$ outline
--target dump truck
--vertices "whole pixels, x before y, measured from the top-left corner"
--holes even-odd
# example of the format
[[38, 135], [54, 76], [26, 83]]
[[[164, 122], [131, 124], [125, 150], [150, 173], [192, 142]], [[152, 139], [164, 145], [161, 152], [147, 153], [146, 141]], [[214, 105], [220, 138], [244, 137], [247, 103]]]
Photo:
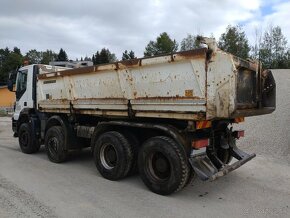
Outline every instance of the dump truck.
[[244, 130], [236, 130], [239, 123], [243, 122], [245, 117], [268, 114], [274, 111], [276, 102], [275, 81], [270, 70], [263, 70], [259, 62], [242, 59], [219, 49], [213, 39], [203, 38], [203, 47], [198, 49], [118, 62], [75, 69], [37, 64], [23, 66], [9, 76], [8, 89], [16, 92], [16, 100], [12, 123], [14, 136], [18, 138], [21, 151], [28, 154], [37, 152], [43, 143], [49, 160], [58, 164], [67, 160], [72, 151], [90, 147], [95, 164], [102, 177], [114, 181], [139, 172], [141, 179], [150, 190], [158, 194], [167, 195], [182, 189], [196, 176], [205, 181], [212, 181], [238, 168], [253, 158], [256, 154], [248, 154], [237, 147], [236, 141], [244, 136]]

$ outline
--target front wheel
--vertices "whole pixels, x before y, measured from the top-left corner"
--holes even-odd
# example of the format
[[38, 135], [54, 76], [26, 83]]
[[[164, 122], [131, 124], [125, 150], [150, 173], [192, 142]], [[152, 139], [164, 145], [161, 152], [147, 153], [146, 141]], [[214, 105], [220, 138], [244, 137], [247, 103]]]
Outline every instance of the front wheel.
[[163, 195], [167, 195], [180, 190], [187, 184], [190, 171], [184, 149], [172, 139], [164, 136], [159, 136], [148, 139], [144, 144], [139, 152], [138, 163], [140, 176], [143, 181], [148, 188], [155, 193]]
[[40, 144], [34, 136], [33, 133], [30, 123], [24, 123], [20, 125], [20, 127], [18, 133], [19, 144], [22, 152], [27, 154], [31, 154], [36, 152], [39, 151], [40, 147]]

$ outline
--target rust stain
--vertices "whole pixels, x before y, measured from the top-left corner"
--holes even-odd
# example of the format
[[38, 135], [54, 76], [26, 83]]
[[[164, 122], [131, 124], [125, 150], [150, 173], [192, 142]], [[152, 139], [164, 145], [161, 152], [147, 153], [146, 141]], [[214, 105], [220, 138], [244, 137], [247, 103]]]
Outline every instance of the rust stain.
[[174, 60], [184, 59], [201, 58], [206, 58], [206, 56], [208, 49], [204, 48], [199, 48], [201, 49], [196, 49], [192, 50], [179, 52], [174, 54], [173, 56]]
[[140, 59], [133, 59], [131, 60], [127, 60], [119, 62], [119, 68], [121, 69], [133, 67], [137, 67], [140, 66]]
[[160, 101], [165, 100], [202, 100], [205, 98], [201, 98], [197, 96], [194, 96], [190, 97], [175, 95], [177, 96], [165, 96], [149, 97], [148, 96], [142, 97], [137, 97], [136, 100], [149, 100], [147, 99], [154, 100], [162, 100]]
[[[38, 79], [42, 79], [58, 77], [75, 75], [80, 74], [92, 73], [97, 72], [109, 70], [119, 70], [128, 68], [132, 68], [141, 67], [142, 65], [142, 60], [147, 59], [162, 57], [171, 55], [169, 56], [172, 58], [168, 62], [179, 61], [186, 59], [206, 58], [207, 53], [208, 49], [204, 48], [199, 48], [201, 49], [196, 49], [188, 51], [177, 52], [172, 54], [168, 54], [150, 57], [129, 60], [116, 62], [108, 64], [96, 65], [94, 66], [71, 69], [60, 71], [56, 71], [54, 75], [47, 75], [47, 73], [41, 74], [38, 75]], [[45, 71], [51, 73], [53, 72], [48, 70], [44, 67], [42, 67], [44, 72]], [[153, 64], [158, 64], [158, 62], [157, 62]]]
[[237, 68], [244, 68], [249, 69], [253, 71], [256, 71], [258, 68], [258, 64], [254, 62], [246, 60], [244, 60], [240, 58], [233, 55], [232, 55], [234, 62]]
[[193, 97], [193, 90], [185, 90], [185, 96], [188, 97]]

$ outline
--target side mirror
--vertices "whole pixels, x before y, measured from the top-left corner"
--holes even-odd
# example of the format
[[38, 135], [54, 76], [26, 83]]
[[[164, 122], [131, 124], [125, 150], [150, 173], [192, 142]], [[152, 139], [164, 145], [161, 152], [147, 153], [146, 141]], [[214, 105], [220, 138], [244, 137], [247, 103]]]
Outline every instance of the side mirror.
[[7, 83], [7, 87], [9, 91], [14, 92], [15, 92], [14, 87], [14, 86], [16, 79], [17, 71], [13, 72], [10, 72], [9, 74], [9, 78]]
[[14, 88], [14, 84], [12, 80], [8, 80], [7, 87], [9, 91], [14, 92], [15, 92], [13, 88]]

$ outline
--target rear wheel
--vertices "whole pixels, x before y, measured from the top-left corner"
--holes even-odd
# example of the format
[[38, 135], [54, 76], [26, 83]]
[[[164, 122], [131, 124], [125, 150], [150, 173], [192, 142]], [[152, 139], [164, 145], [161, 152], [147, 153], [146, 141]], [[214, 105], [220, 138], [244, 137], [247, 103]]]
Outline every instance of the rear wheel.
[[19, 144], [22, 152], [28, 154], [34, 153], [40, 150], [40, 144], [38, 141], [34, 136], [32, 130], [31, 124], [29, 123], [22, 123], [20, 127], [18, 133]]
[[180, 190], [187, 184], [189, 175], [189, 168], [185, 152], [183, 148], [170, 138], [163, 136], [158, 136], [149, 139], [144, 143], [139, 152], [138, 163], [140, 176], [147, 187], [152, 191], [158, 194], [167, 195]]
[[65, 138], [63, 130], [61, 126], [54, 126], [50, 128], [49, 128], [45, 136], [45, 146], [48, 158], [49, 158], [49, 160], [55, 163], [59, 163], [63, 162], [67, 159], [68, 153], [66, 149], [65, 142]]
[[114, 131], [110, 131], [103, 134], [98, 138], [95, 144], [93, 153], [95, 164], [98, 170], [103, 177], [110, 180], [118, 180], [124, 178], [128, 173], [132, 167], [133, 157], [133, 153], [132, 148], [130, 144], [124, 135], [118, 132]]
[[140, 143], [137, 137], [132, 133], [128, 131], [125, 131], [121, 133], [125, 136], [129, 143], [132, 149], [132, 165], [130, 170], [129, 171], [128, 175], [133, 175], [137, 173], [138, 173], [138, 152], [140, 147]]

